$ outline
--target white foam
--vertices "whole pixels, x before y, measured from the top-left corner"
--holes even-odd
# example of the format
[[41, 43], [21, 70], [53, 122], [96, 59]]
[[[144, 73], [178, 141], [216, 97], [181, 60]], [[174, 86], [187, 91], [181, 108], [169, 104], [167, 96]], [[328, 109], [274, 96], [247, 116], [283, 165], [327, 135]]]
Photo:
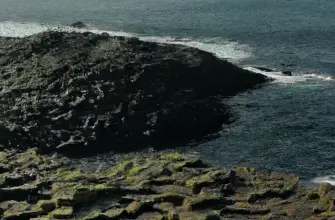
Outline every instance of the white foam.
[[252, 52], [250, 48], [246, 45], [241, 45], [235, 42], [221, 40], [219, 39], [202, 39], [198, 41], [187, 38], [164, 37], [152, 36], [141, 36], [137, 34], [133, 33], [123, 32], [118, 32], [106, 30], [102, 30], [105, 28], [98, 28], [90, 26], [86, 29], [81, 29], [73, 28], [68, 26], [54, 25], [50, 25], [34, 23], [24, 23], [7, 21], [5, 22], [0, 22], [0, 36], [11, 37], [23, 37], [31, 35], [49, 30], [74, 31], [79, 32], [89, 31], [95, 33], [101, 33], [106, 32], [113, 36], [120, 36], [137, 37], [141, 39], [141, 40], [155, 42], [173, 44], [178, 44], [198, 48], [205, 51], [213, 53], [220, 58], [224, 58], [229, 60], [233, 62], [237, 62], [252, 56]]
[[313, 80], [317, 79], [327, 81], [333, 81], [334, 79], [332, 77], [324, 75], [316, 74], [315, 73], [311, 74], [298, 73], [291, 76], [288, 76], [281, 73], [283, 72], [277, 71], [269, 72], [263, 71], [253, 67], [244, 67], [244, 69], [248, 70], [253, 72], [262, 74], [273, 79], [275, 83], [279, 83], [288, 84], [292, 83], [303, 82], [309, 80]]
[[332, 175], [328, 176], [318, 177], [311, 180], [312, 183], [316, 183], [319, 184], [324, 183], [328, 183], [335, 186], [335, 176], [330, 176]]

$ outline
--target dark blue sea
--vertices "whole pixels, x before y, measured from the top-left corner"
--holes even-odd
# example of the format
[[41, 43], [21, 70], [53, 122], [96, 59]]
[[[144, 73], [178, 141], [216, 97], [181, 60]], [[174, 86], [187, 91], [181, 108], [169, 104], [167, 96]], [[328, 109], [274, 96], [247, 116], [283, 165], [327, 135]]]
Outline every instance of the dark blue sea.
[[[255, 67], [266, 67], [279, 71], [271, 73], [262, 72], [274, 78], [274, 82], [259, 89], [241, 94], [229, 100], [238, 118], [220, 138], [200, 144], [188, 150], [217, 166], [230, 167], [245, 165], [265, 170], [290, 172], [299, 175], [302, 179], [319, 182], [326, 181], [335, 183], [330, 176], [335, 174], [335, 1], [329, 0], [119, 0], [0, 0], [0, 36], [24, 36], [50, 29], [60, 28], [71, 30], [67, 25], [79, 20], [90, 25], [90, 30], [94, 32], [108, 31], [110, 34], [140, 37], [145, 40], [187, 45], [211, 52], [244, 68], [256, 71]], [[293, 76], [284, 76], [279, 73], [284, 70], [293, 71]]]

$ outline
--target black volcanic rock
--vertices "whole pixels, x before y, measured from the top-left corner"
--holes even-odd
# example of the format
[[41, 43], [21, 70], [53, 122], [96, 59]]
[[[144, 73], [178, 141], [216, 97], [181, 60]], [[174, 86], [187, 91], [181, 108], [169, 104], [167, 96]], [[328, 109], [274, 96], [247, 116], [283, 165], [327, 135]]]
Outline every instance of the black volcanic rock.
[[152, 146], [156, 148], [173, 146], [188, 143], [193, 140], [198, 140], [221, 129], [223, 123], [229, 123], [232, 116], [227, 105], [222, 103], [222, 96], [230, 96], [264, 82], [267, 80], [264, 76], [241, 69], [226, 61], [218, 59], [212, 54], [193, 48], [183, 46], [143, 42], [135, 38], [112, 37], [107, 34], [47, 32], [20, 39], [0, 39], [1, 54], [0, 59], [0, 87], [1, 115], [0, 122], [1, 142], [8, 147], [37, 147], [43, 152], [57, 151], [70, 155], [80, 155], [112, 150], [117, 151], [127, 151]]

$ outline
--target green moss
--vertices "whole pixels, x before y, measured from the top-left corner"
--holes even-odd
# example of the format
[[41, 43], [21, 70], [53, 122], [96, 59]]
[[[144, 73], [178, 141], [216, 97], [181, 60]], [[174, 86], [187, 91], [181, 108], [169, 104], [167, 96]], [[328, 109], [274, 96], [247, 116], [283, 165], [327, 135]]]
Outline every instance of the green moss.
[[41, 208], [43, 211], [43, 212], [47, 213], [55, 209], [56, 207], [56, 202], [53, 200], [40, 200], [37, 204], [37, 206]]
[[6, 210], [3, 214], [2, 218], [3, 220], [20, 219], [27, 219], [39, 216], [42, 212], [42, 211], [39, 207], [30, 205], [26, 202], [14, 202], [13, 200], [13, 202], [9, 204], [8, 208]]
[[73, 213], [73, 208], [71, 207], [63, 207], [59, 208], [55, 210], [50, 213], [49, 213], [48, 217], [51, 219], [67, 219], [72, 217]]
[[0, 162], [3, 162], [5, 159], [6, 161], [7, 153], [3, 152], [0, 152]]
[[118, 189], [117, 188], [110, 186], [102, 184], [92, 185], [87, 185], [72, 183], [54, 183], [52, 187], [53, 197], [53, 198], [56, 202], [57, 207], [67, 206], [84, 203], [88, 201], [91, 201], [95, 199], [99, 196], [105, 193], [114, 192]]
[[118, 162], [115, 166], [111, 167], [107, 172], [106, 175], [112, 177], [122, 175], [126, 175], [126, 173], [130, 171], [133, 168], [137, 161], [137, 159], [135, 156], [134, 158], [128, 159], [123, 160]]
[[185, 199], [183, 203], [183, 207], [184, 211], [190, 212], [191, 211], [202, 209], [217, 207], [220, 207], [224, 205], [231, 204], [232, 202], [231, 200], [227, 200], [224, 198], [218, 195], [210, 195], [212, 196], [206, 195], [208, 196], [202, 195], [200, 195], [196, 197], [189, 197]]
[[255, 168], [243, 167], [239, 167], [234, 170], [238, 173], [253, 173], [257, 170]]
[[152, 207], [154, 203], [152, 200], [143, 200], [138, 202], [136, 201], [130, 203], [126, 209], [127, 213], [131, 216], [137, 216], [148, 210], [152, 209]]
[[210, 186], [211, 185], [221, 183], [219, 182], [225, 181], [226, 175], [227, 173], [221, 170], [214, 170], [216, 171], [211, 171], [203, 175], [198, 176], [190, 179], [186, 181], [185, 186], [191, 188], [194, 194], [195, 193], [199, 193], [202, 187]]
[[321, 214], [322, 216], [327, 218], [332, 217], [334, 217], [335, 215], [335, 211], [328, 211], [330, 212], [325, 212]]
[[319, 192], [321, 195], [322, 196], [328, 194], [332, 189], [333, 191], [333, 187], [332, 185], [328, 183], [323, 183], [325, 184], [321, 184], [319, 188]]
[[329, 210], [331, 203], [332, 197], [329, 195], [325, 195], [321, 197], [319, 201], [319, 205], [325, 210]]
[[73, 171], [69, 170], [65, 170], [59, 169], [55, 175], [53, 176], [59, 180], [72, 181], [76, 181], [80, 179], [84, 178], [84, 174], [82, 173], [80, 169], [77, 169]]
[[135, 167], [134, 166], [131, 170], [130, 168], [129, 175], [134, 175], [138, 173], [142, 170], [146, 168], [144, 168], [139, 166]]
[[160, 159], [168, 160], [172, 160], [177, 161], [182, 160], [184, 159], [184, 155], [181, 154], [177, 152], [169, 154], [164, 154], [160, 156]]

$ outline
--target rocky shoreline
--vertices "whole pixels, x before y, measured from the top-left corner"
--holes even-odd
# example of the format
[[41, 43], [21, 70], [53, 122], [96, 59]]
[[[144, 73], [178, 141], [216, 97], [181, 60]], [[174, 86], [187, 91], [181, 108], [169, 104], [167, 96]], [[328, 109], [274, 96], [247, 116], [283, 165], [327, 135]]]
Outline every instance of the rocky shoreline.
[[[0, 145], [0, 179], [0, 218], [5, 220], [83, 219], [90, 220], [122, 219], [155, 220], [286, 219], [335, 219], [335, 192], [331, 185], [325, 184], [315, 189], [308, 189], [298, 186], [299, 180], [295, 175], [261, 172], [252, 168], [242, 167], [230, 170], [216, 168], [199, 160], [176, 153], [159, 153], [134, 156], [106, 166], [99, 166], [93, 169], [84, 169], [72, 156], [95, 155], [99, 152], [126, 152], [151, 147], [157, 149], [187, 144], [193, 141], [200, 141], [221, 129], [223, 124], [230, 124], [235, 117], [228, 105], [221, 101], [225, 98], [267, 82], [267, 77], [240, 68], [209, 53], [183, 46], [143, 42], [135, 38], [112, 37], [107, 34], [47, 32], [23, 38], [0, 38]], [[88, 161], [84, 168], [89, 168], [94, 161]]]
[[72, 219], [101, 220], [110, 219], [167, 220], [210, 220], [233, 219], [259, 219], [263, 220], [278, 219], [335, 219], [335, 191], [331, 185], [325, 184], [315, 189], [298, 188], [298, 177], [286, 174], [260, 172], [252, 168], [242, 167], [233, 170], [217, 169], [197, 159], [188, 158], [178, 153], [167, 154], [141, 155], [122, 160], [113, 165], [100, 168], [94, 171], [87, 171], [80, 169], [76, 163], [62, 156], [56, 155], [50, 156], [38, 154], [37, 149], [31, 149], [27, 151], [3, 150], [0, 154], [1, 159], [0, 168], [0, 214], [2, 220], [19, 220]]

